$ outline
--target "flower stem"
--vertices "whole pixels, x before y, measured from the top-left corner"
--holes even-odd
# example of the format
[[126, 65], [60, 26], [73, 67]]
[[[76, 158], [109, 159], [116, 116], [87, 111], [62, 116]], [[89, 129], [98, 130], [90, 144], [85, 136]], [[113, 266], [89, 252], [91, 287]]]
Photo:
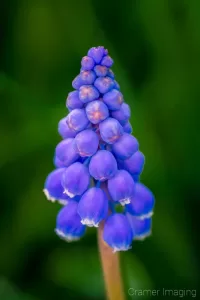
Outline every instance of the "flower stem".
[[120, 270], [119, 254], [117, 253], [113, 253], [113, 251], [103, 240], [102, 236], [104, 224], [104, 222], [99, 223], [98, 234], [98, 242], [100, 255], [101, 259], [102, 267], [104, 278], [105, 286], [108, 300], [124, 300], [125, 298], [124, 296], [122, 280]]

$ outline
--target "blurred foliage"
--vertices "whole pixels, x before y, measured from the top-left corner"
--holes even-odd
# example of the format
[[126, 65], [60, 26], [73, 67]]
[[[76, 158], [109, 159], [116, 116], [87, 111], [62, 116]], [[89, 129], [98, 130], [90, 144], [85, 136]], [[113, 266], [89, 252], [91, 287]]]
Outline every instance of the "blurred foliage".
[[114, 71], [125, 98], [132, 108], [132, 122], [134, 133], [140, 142], [140, 147], [146, 157], [146, 165], [142, 178], [143, 182], [153, 190], [157, 200], [154, 218], [153, 236], [143, 243], [136, 242], [132, 250], [122, 254], [122, 266], [127, 298], [131, 298], [128, 294], [128, 288], [141, 289], [160, 289], [164, 288], [179, 289], [196, 289], [199, 277], [199, 249], [196, 237], [199, 233], [198, 228], [199, 176], [200, 162], [197, 158], [199, 154], [200, 68], [200, 2], [196, 0], [140, 0], [108, 1], [34, 0], [5, 1], [1, 3], [1, 42], [0, 97], [1, 101], [0, 120], [0, 174], [1, 196], [0, 223], [0, 276], [0, 300], [7, 300], [104, 299], [103, 283], [98, 255], [95, 230], [89, 230], [86, 236], [78, 243], [67, 244], [57, 238], [53, 232], [58, 205], [48, 203], [42, 193], [43, 185], [46, 176], [53, 168], [52, 158], [55, 146], [60, 139], [57, 133], [57, 123], [67, 112], [65, 106], [65, 98], [72, 89], [71, 82], [79, 71], [81, 58], [91, 46], [103, 45], [108, 49], [115, 62]]

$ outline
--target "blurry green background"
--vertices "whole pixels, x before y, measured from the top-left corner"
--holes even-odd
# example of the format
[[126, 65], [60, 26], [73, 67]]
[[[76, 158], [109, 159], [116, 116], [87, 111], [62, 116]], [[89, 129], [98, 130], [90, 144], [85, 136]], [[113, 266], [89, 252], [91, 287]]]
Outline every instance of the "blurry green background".
[[80, 242], [68, 244], [58, 239], [54, 233], [55, 220], [59, 205], [48, 203], [42, 192], [44, 180], [53, 167], [52, 160], [56, 144], [61, 140], [56, 130], [58, 121], [67, 114], [65, 103], [66, 96], [72, 90], [71, 81], [79, 72], [81, 58], [91, 46], [105, 45], [115, 62], [113, 69], [125, 99], [133, 109], [131, 121], [135, 135], [139, 140], [141, 149], [147, 158], [142, 180], [154, 193], [157, 201], [153, 221], [153, 236], [144, 242], [135, 243], [131, 251], [122, 253], [122, 267], [127, 299], [132, 299], [128, 294], [128, 288], [141, 289], [197, 289], [199, 276], [199, 252], [197, 240], [199, 233], [199, 175], [200, 163], [197, 159], [199, 154], [200, 70], [200, 0], [125, 0], [121, 1], [29, 0], [4, 0], [1, 4], [1, 44], [0, 97], [1, 101], [0, 118], [0, 300], [105, 299], [95, 232], [92, 228]]

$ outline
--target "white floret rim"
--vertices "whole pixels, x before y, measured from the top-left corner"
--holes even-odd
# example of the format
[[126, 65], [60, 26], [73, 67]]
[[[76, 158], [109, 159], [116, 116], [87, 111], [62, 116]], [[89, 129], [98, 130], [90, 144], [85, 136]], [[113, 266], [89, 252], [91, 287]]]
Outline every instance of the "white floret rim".
[[151, 235], [153, 233], [150, 231], [144, 234], [140, 235], [138, 235], [134, 236], [134, 240], [137, 240], [142, 241]]
[[98, 227], [99, 223], [97, 223], [93, 220], [86, 218], [84, 219], [82, 219], [81, 222], [83, 225], [87, 225], [89, 227]]
[[125, 199], [121, 199], [120, 202], [121, 205], [124, 206], [130, 203], [131, 202], [130, 198], [123, 198]]
[[76, 237], [72, 235], [68, 234], [66, 234], [62, 231], [58, 229], [55, 229], [56, 234], [62, 239], [68, 242], [77, 241], [81, 238], [77, 237]]

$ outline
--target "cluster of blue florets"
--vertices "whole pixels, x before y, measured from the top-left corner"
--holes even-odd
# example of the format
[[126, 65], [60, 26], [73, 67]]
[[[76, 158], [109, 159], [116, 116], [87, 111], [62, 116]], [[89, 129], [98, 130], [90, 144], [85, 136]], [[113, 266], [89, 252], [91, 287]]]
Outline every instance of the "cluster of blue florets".
[[[141, 240], [151, 234], [151, 220], [154, 203], [154, 197], [150, 190], [140, 182], [140, 176], [142, 172], [145, 159], [143, 154], [139, 150], [138, 140], [131, 134], [132, 128], [129, 121], [130, 115], [130, 108], [124, 101], [120, 88], [111, 69], [113, 61], [104, 47], [96, 47], [89, 50], [87, 56], [82, 58], [80, 74], [74, 79], [72, 85], [75, 90], [69, 93], [66, 102], [69, 114], [59, 122], [58, 131], [63, 139], [56, 147], [54, 161], [56, 169], [49, 174], [46, 180], [44, 190], [48, 200], [60, 202], [64, 207], [58, 212], [56, 227], [56, 233], [62, 238], [68, 241], [76, 240], [83, 236], [87, 227], [97, 227], [101, 221], [105, 221], [103, 236], [104, 241], [116, 251], [129, 249], [134, 238]], [[119, 204], [123, 205], [123, 212], [117, 212], [115, 207]]]

